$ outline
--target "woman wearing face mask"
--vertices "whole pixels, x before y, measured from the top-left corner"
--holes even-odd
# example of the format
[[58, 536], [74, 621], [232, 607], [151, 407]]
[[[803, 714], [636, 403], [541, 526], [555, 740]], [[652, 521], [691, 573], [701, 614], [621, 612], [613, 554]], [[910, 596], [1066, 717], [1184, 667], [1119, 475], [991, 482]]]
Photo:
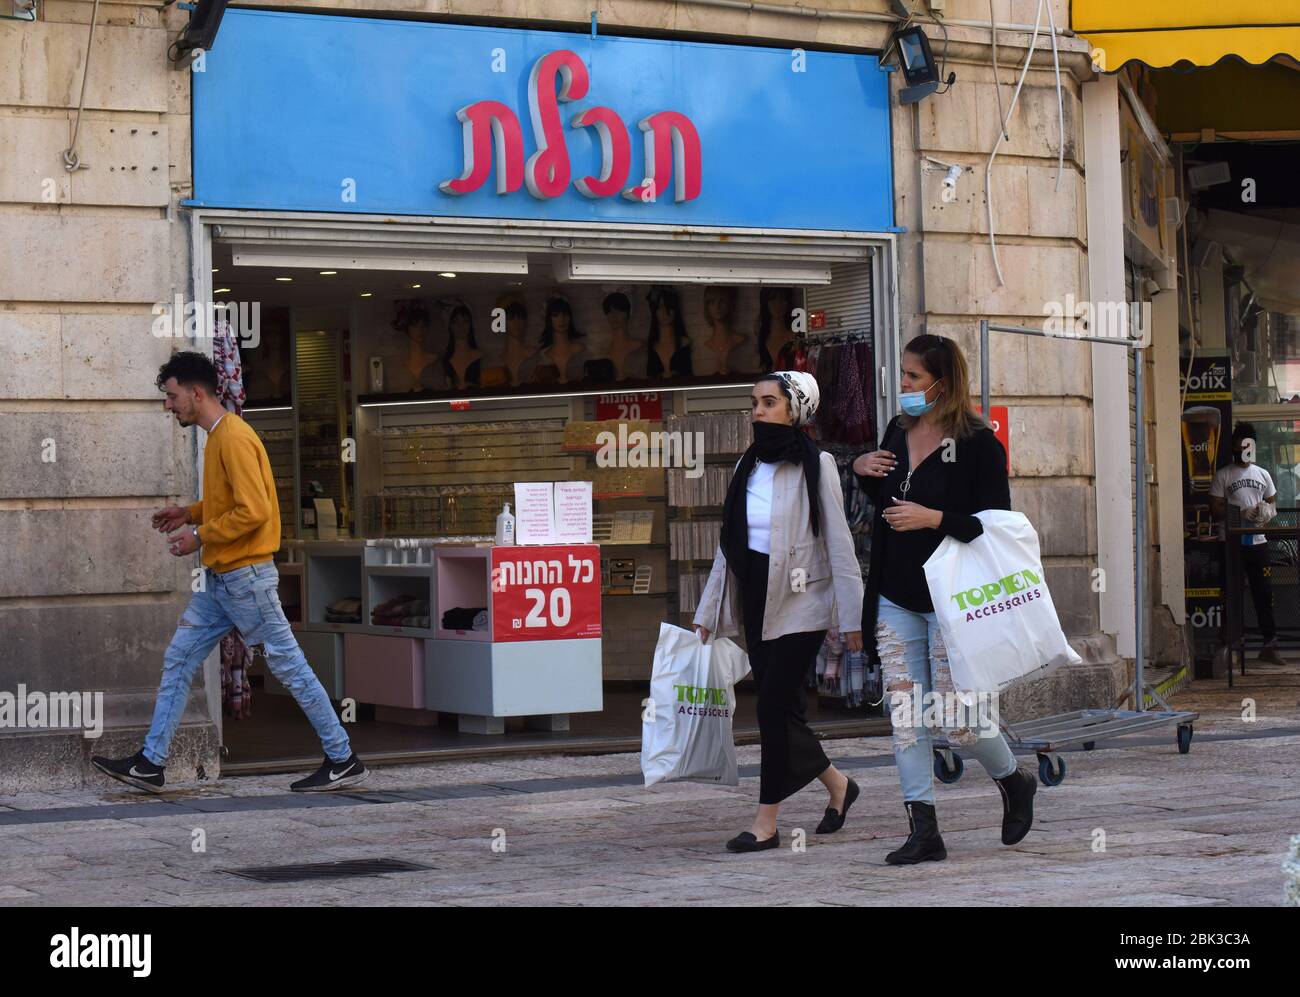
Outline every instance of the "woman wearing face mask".
[[726, 498], [720, 544], [693, 622], [704, 641], [713, 633], [732, 636], [743, 626], [757, 694], [761, 747], [760, 806], [751, 828], [726, 843], [731, 852], [771, 850], [780, 846], [776, 822], [780, 802], [818, 778], [831, 796], [817, 834], [838, 831], [859, 792], [856, 783], [832, 766], [806, 722], [804, 684], [829, 627], [836, 622], [851, 650], [862, 649], [860, 617], [863, 585], [844, 511], [842, 493], [834, 458], [818, 449], [802, 428], [812, 423], [819, 399], [817, 382], [809, 373], [782, 371], [762, 377], [752, 390], [754, 441], [736, 466]]
[[[911, 832], [903, 846], [885, 856], [889, 864], [908, 864], [947, 858], [934, 807], [932, 752], [929, 729], [913, 724], [935, 697], [935, 710], [954, 701], [951, 671], [922, 566], [947, 535], [968, 543], [982, 534], [975, 512], [1011, 508], [1005, 451], [989, 426], [973, 409], [967, 365], [958, 345], [945, 337], [923, 334], [909, 341], [902, 355], [902, 413], [887, 425], [879, 449], [858, 457], [853, 466], [861, 486], [876, 506], [870, 564], [863, 610], [864, 629], [879, 654], [892, 718], [894, 751]], [[1001, 839], [1008, 845], [1021, 841], [1032, 826], [1035, 777], [1019, 767], [994, 718], [981, 716], [976, 731], [951, 709], [943, 709], [945, 732], [952, 745], [978, 760], [998, 785], [1005, 805]], [[919, 690], [922, 703], [911, 702]]]

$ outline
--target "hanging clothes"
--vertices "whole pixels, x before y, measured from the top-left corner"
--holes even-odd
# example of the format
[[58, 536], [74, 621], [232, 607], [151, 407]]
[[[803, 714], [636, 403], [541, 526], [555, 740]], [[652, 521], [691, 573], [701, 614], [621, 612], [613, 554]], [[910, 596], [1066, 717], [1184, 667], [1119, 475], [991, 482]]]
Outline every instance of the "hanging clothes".
[[237, 340], [230, 322], [224, 316], [217, 319], [214, 327], [213, 360], [218, 375], [218, 398], [227, 410], [238, 415], [242, 413], [246, 398], [241, 359]]
[[[223, 712], [234, 719], [244, 719], [251, 715], [251, 685], [248, 677], [254, 654], [245, 644], [237, 629], [233, 628], [221, 641], [220, 658]], [[241, 416], [246, 399], [241, 358], [237, 338], [227, 317], [221, 315], [214, 324], [213, 359], [218, 379], [218, 399], [226, 410]]]

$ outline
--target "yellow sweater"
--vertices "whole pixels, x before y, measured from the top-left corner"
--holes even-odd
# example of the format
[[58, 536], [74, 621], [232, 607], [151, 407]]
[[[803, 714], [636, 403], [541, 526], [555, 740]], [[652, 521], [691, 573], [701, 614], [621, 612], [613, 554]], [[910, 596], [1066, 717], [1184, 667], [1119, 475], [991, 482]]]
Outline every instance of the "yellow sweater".
[[227, 412], [210, 433], [205, 449], [202, 500], [189, 506], [191, 520], [198, 526], [203, 564], [216, 572], [224, 572], [270, 559], [280, 545], [280, 515], [273, 476], [265, 450], [259, 437], [237, 414]]

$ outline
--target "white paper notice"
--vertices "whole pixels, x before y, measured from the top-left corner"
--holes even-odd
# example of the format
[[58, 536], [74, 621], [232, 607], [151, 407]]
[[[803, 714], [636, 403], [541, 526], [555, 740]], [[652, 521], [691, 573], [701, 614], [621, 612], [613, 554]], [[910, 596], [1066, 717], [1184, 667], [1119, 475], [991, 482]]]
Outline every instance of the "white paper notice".
[[556, 527], [556, 542], [562, 544], [588, 544], [592, 542], [592, 481], [574, 481], [570, 482], [556, 482], [554, 488]]
[[553, 498], [553, 486], [551, 482], [529, 483], [515, 483], [516, 544], [522, 545], [554, 544], [555, 524]]

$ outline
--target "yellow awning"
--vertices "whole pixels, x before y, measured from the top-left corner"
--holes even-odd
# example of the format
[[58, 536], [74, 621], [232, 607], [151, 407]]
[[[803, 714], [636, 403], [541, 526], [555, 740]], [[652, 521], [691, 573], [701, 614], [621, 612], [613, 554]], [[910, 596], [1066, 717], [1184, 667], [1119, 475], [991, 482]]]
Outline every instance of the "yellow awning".
[[1264, 64], [1276, 55], [1300, 56], [1300, 0], [1072, 0], [1071, 25], [1075, 33], [1088, 39], [1095, 53], [1094, 60], [1106, 72], [1118, 71], [1125, 63], [1136, 60], [1156, 69], [1184, 62], [1209, 67], [1232, 55], [1252, 64]]

